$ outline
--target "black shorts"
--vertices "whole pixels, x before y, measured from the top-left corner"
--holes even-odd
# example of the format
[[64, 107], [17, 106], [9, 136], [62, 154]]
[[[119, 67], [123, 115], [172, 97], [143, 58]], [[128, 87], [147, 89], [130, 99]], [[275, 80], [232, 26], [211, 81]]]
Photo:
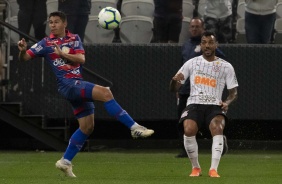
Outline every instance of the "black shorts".
[[222, 110], [220, 106], [216, 105], [212, 105], [196, 104], [190, 104], [183, 110], [179, 123], [184, 123], [182, 122], [186, 119], [190, 119], [196, 121], [199, 130], [204, 124], [208, 128], [209, 125], [211, 121], [214, 117], [218, 115], [223, 115], [225, 118], [226, 123], [228, 119], [227, 119], [226, 115]]

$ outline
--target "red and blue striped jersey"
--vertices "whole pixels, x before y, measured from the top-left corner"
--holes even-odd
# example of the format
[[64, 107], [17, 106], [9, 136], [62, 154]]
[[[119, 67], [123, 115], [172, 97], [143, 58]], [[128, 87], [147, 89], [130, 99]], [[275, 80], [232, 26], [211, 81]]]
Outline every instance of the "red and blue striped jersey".
[[81, 64], [77, 63], [72, 63], [61, 57], [54, 52], [54, 47], [55, 49], [54, 42], [60, 47], [63, 52], [71, 54], [75, 54], [79, 53], [84, 54], [85, 52], [81, 42], [80, 38], [77, 34], [73, 34], [66, 30], [66, 36], [62, 38], [57, 38], [52, 34], [48, 37], [46, 37], [37, 43], [32, 46], [27, 52], [32, 58], [39, 57], [44, 57], [46, 62], [51, 66], [54, 73], [57, 79], [58, 85], [67, 85], [71, 81], [73, 81], [68, 79], [82, 80], [82, 68]]

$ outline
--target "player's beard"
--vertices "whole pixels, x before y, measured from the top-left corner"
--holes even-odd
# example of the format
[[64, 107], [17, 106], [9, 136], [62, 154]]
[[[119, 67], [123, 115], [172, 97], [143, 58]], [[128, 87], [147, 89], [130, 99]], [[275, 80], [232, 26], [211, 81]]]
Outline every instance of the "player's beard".
[[214, 51], [210, 49], [205, 49], [207, 50], [204, 50], [203, 54], [208, 57], [211, 57], [209, 56], [214, 55], [215, 51]]
[[213, 59], [215, 55], [215, 51], [210, 49], [206, 49], [208, 50], [204, 50], [203, 53], [204, 58], [206, 59], [210, 58]]

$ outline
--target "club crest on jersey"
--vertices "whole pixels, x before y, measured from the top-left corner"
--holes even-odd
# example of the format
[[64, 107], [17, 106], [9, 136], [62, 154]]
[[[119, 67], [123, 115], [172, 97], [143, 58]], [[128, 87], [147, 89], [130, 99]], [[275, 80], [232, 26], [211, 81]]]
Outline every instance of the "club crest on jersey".
[[217, 61], [216, 64], [214, 64], [212, 68], [214, 72], [219, 72], [220, 70], [219, 61]]
[[63, 46], [62, 48], [62, 52], [63, 52], [68, 54], [70, 50], [70, 48], [69, 47]]

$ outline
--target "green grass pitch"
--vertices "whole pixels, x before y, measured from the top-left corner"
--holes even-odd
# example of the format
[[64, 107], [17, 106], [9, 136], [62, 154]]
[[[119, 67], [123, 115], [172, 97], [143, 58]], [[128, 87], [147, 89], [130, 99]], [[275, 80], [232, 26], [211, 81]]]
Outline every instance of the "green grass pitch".
[[211, 154], [207, 151], [200, 153], [199, 158], [203, 173], [202, 177], [192, 178], [188, 176], [191, 170], [190, 162], [185, 158], [174, 158], [178, 150], [108, 150], [110, 151], [92, 152], [82, 152], [77, 155], [73, 161], [74, 166], [73, 170], [78, 178], [66, 178], [60, 171], [56, 169], [54, 164], [62, 155], [62, 153], [56, 152], [34, 152], [0, 151], [0, 184], [70, 184], [74, 183], [81, 184], [177, 184], [235, 184], [277, 184], [282, 183], [282, 151], [231, 151], [222, 158], [218, 171], [222, 178], [209, 178], [207, 174], [210, 166], [210, 160]]

